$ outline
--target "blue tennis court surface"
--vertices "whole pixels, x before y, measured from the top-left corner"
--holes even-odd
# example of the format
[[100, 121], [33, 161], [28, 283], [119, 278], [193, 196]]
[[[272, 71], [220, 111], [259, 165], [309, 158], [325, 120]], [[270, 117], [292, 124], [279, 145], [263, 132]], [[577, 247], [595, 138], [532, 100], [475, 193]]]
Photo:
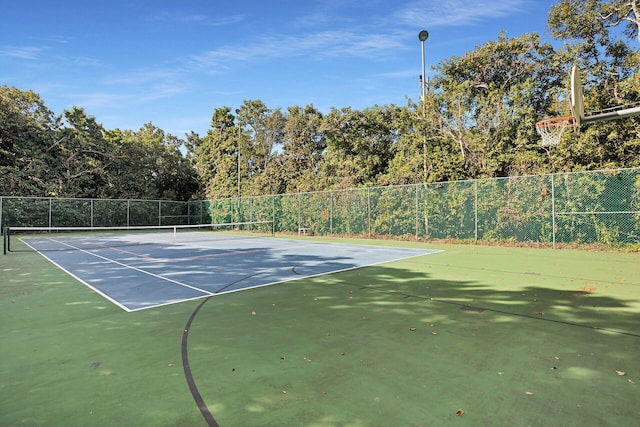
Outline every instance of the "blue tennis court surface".
[[21, 239], [60, 268], [126, 311], [135, 311], [190, 300], [269, 285], [434, 253], [439, 251], [418, 249], [327, 243], [304, 240], [291, 240], [278, 238], [221, 236], [203, 238], [201, 233], [182, 233], [179, 240], [167, 233], [135, 235], [30, 237]]

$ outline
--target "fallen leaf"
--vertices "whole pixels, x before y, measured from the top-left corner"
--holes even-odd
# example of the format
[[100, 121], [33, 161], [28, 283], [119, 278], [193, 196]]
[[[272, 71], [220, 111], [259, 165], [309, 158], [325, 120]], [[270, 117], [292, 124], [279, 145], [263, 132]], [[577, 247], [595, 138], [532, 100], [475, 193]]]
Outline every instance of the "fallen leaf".
[[437, 335], [437, 332], [431, 332], [432, 335]]
[[529, 396], [533, 396], [535, 394], [532, 392], [528, 391], [524, 393]]
[[464, 410], [462, 409], [458, 409], [455, 414], [457, 416], [462, 416], [464, 414]]
[[408, 329], [411, 331], [415, 331], [418, 330], [414, 327]]
[[286, 390], [282, 390], [282, 394], [287, 394], [287, 391]]
[[256, 315], [257, 313], [254, 311], [251, 312], [252, 315]]
[[618, 376], [625, 376], [626, 374], [626, 372], [617, 370], [615, 371]]
[[172, 367], [175, 365], [172, 363], [168, 363], [167, 365], [168, 367]]

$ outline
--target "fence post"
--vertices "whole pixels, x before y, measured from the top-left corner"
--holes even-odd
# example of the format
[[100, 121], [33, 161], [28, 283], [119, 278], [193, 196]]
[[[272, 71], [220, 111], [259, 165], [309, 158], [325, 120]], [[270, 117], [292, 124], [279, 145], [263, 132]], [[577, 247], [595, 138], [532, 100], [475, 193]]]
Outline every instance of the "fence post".
[[328, 190], [329, 196], [329, 231], [328, 235], [333, 235], [334, 231], [333, 232], [334, 220], [334, 191], [330, 190]]
[[475, 241], [479, 240], [478, 239], [478, 184], [477, 186], [478, 181], [477, 178], [474, 182], [474, 229], [475, 227], [474, 233]]
[[551, 187], [552, 209], [552, 248], [555, 249], [556, 247], [556, 225], [555, 202], [555, 187], [554, 174], [552, 174], [551, 177]]
[[300, 233], [301, 223], [301, 193], [299, 193], [297, 194], [298, 202], [298, 233]]
[[368, 210], [367, 208], [368, 214], [368, 237], [371, 238], [371, 212], [370, 193], [370, 188], [367, 188], [367, 194]]
[[272, 198], [272, 236], [275, 236], [275, 230], [276, 232], [275, 223], [276, 225], [275, 218], [276, 220], [275, 211], [275, 195], [272, 195], [271, 200]]
[[419, 185], [415, 183], [415, 232], [415, 236], [416, 240], [418, 239], [419, 229], [419, 216], [418, 212], [419, 206]]

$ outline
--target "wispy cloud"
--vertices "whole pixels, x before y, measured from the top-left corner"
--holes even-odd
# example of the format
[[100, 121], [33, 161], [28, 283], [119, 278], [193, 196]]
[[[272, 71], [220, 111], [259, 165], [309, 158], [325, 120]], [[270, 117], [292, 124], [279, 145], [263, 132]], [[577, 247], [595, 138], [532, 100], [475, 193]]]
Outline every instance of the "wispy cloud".
[[57, 67], [78, 69], [79, 68], [107, 68], [108, 64], [101, 60], [94, 57], [80, 56], [70, 56], [56, 55], [51, 47], [45, 46], [36, 47], [34, 46], [0, 46], [0, 57], [10, 58], [23, 61], [31, 67], [42, 68], [55, 68]]
[[68, 44], [74, 39], [68, 36], [52, 35], [47, 35], [49, 36], [41, 37], [43, 36], [34, 38], [36, 40], [41, 40], [49, 44], [51, 43], [60, 44]]
[[25, 60], [36, 60], [40, 58], [42, 52], [47, 49], [41, 47], [19, 46], [0, 46], [0, 56], [5, 56]]
[[174, 24], [201, 24], [209, 26], [224, 26], [236, 24], [243, 21], [246, 17], [244, 14], [239, 14], [224, 16], [211, 17], [204, 14], [189, 14], [181, 12], [174, 12], [164, 11], [147, 17], [146, 20], [154, 22]]
[[103, 61], [96, 58], [80, 56], [76, 56], [64, 60], [71, 64], [75, 67], [90, 68], [108, 68], [108, 65]]
[[399, 79], [405, 79], [412, 78], [416, 77], [416, 69], [413, 68], [397, 71], [381, 73], [377, 73], [371, 76], [372, 77], [376, 78]]
[[151, 85], [138, 95], [134, 101], [134, 103], [143, 104], [150, 102], [173, 97], [184, 93], [188, 91], [190, 87], [190, 85], [186, 83], [166, 82], [158, 82], [152, 85]]
[[211, 18], [206, 20], [206, 24], [210, 26], [224, 26], [238, 24], [246, 19], [246, 15], [240, 14], [236, 14], [238, 15], [224, 16], [225, 17]]
[[146, 17], [146, 20], [151, 21], [157, 22], [174, 23], [186, 23], [203, 22], [207, 20], [207, 16], [202, 14], [188, 14], [180, 12], [175, 12], [163, 11]]
[[198, 54], [190, 55], [178, 60], [191, 69], [207, 69], [211, 71], [224, 72], [235, 64], [252, 61], [259, 62], [283, 58], [308, 57], [311, 61], [330, 58], [349, 56], [377, 60], [387, 54], [394, 54], [406, 48], [399, 35], [389, 34], [373, 34], [343, 30], [310, 33], [305, 35], [292, 35], [275, 34], [264, 36], [258, 41], [242, 45], [227, 45]]
[[500, 18], [522, 12], [526, 6], [531, 4], [532, 0], [479, 0], [475, 1], [461, 0], [441, 0], [437, 2], [416, 1], [400, 8], [394, 17], [407, 25], [420, 26], [428, 25], [435, 26], [445, 25], [452, 26], [459, 26], [472, 24], [482, 20]]
[[85, 93], [74, 96], [76, 105], [80, 105], [84, 108], [88, 110], [125, 103], [129, 103], [133, 99], [132, 95], [97, 92]]
[[[531, 5], [533, 0], [479, 0], [472, 2], [465, 0], [446, 0], [436, 1], [413, 0], [401, 4], [385, 16], [367, 16], [358, 21], [352, 21], [350, 25], [342, 21], [339, 9], [348, 5], [354, 7], [353, 3], [340, 0], [322, 4], [320, 8], [294, 22], [292, 26], [299, 28], [300, 22], [314, 22], [314, 31], [298, 32], [294, 35], [273, 33], [264, 35], [258, 40], [242, 44], [221, 46], [207, 51], [186, 56], [177, 60], [190, 69], [205, 69], [209, 72], [218, 73], [224, 72], [232, 68], [234, 64], [252, 61], [258, 62], [284, 58], [307, 57], [311, 60], [344, 57], [354, 57], [374, 61], [390, 58], [412, 47], [407, 45], [407, 31], [427, 25], [432, 26], [464, 26], [484, 20], [504, 17], [519, 13]], [[323, 29], [324, 24], [331, 24], [332, 29]], [[338, 22], [345, 24], [341, 28], [335, 29]], [[366, 4], [359, 5], [366, 10]]]
[[140, 72], [127, 74], [123, 76], [110, 76], [103, 79], [104, 84], [115, 89], [113, 93], [95, 93], [87, 94], [83, 105], [100, 106], [112, 106], [124, 102], [131, 104], [143, 104], [171, 97], [182, 94], [191, 90], [191, 85], [189, 81], [185, 79], [181, 79], [179, 74], [171, 71], [152, 71], [148, 72]]
[[122, 104], [133, 105], [140, 105], [172, 97], [186, 92], [190, 87], [186, 84], [177, 84], [170, 82], [156, 82], [147, 86], [141, 87], [134, 91], [124, 88], [121, 93], [105, 92], [95, 92], [79, 94], [75, 97], [77, 105], [81, 105], [88, 110], [102, 108], [112, 108]]
[[127, 72], [126, 74], [115, 76], [107, 76], [104, 80], [105, 84], [118, 86], [129, 85], [144, 85], [159, 81], [164, 81], [174, 79], [178, 76], [176, 73], [169, 70], [153, 70], [151, 71], [147, 71]]

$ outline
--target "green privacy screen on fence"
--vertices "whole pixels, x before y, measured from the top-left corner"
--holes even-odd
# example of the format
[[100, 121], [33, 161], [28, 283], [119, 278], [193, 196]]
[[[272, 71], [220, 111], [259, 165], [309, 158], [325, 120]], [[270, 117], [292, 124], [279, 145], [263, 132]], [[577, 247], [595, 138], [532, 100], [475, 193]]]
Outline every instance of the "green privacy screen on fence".
[[183, 202], [168, 201], [0, 197], [0, 223], [1, 227], [22, 226], [69, 226], [98, 227], [219, 223], [253, 221], [273, 221], [275, 233], [311, 233], [317, 235], [341, 235], [375, 237], [398, 237], [432, 239], [448, 239], [575, 244], [599, 244], [612, 247], [640, 244], [640, 168], [463, 181], [275, 195]]

